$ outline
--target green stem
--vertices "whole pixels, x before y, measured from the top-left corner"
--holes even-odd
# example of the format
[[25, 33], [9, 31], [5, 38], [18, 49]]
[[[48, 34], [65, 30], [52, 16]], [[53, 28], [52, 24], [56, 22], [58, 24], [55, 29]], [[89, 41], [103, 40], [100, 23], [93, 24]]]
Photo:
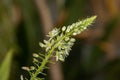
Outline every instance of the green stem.
[[44, 67], [47, 63], [51, 56], [54, 50], [59, 44], [60, 41], [64, 39], [64, 38], [72, 33], [73, 32], [69, 33], [65, 35], [61, 38], [56, 41], [55, 43], [56, 43], [52, 48], [50, 51], [51, 52], [48, 52], [46, 57], [45, 58], [42, 62], [41, 65], [34, 74], [31, 78], [30, 80], [35, 80], [36, 76], [40, 73], [38, 72], [41, 72]]
[[55, 48], [56, 47], [53, 47], [45, 58], [42, 62], [40, 67], [39, 67], [35, 73], [31, 78], [30, 80], [35, 80], [36, 77], [39, 73], [39, 71], [40, 73], [46, 64], [47, 64], [48, 60], [51, 56]]

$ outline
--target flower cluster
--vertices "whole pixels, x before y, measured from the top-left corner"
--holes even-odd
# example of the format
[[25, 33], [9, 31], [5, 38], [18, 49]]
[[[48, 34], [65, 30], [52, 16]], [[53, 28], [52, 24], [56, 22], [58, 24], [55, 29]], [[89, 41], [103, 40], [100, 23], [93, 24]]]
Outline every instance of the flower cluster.
[[[40, 54], [33, 54], [34, 59], [33, 60], [34, 66], [28, 67], [30, 68], [26, 67], [23, 67], [23, 69], [27, 70], [30, 74], [31, 78], [30, 76], [30, 80], [39, 80], [39, 79], [41, 80], [41, 78], [38, 78], [37, 75], [41, 73], [41, 74], [45, 74], [41, 72], [48, 67], [46, 67], [46, 64], [50, 62], [49, 59], [53, 56], [55, 56], [57, 62], [58, 60], [63, 61], [66, 59], [64, 58], [68, 56], [72, 46], [74, 45], [75, 39], [71, 36], [74, 36], [81, 33], [82, 32], [87, 29], [88, 26], [91, 25], [96, 18], [96, 16], [94, 16], [89, 18], [88, 18], [84, 20], [76, 22], [77, 23], [73, 23], [73, 24], [66, 27], [67, 26], [64, 26], [60, 28], [56, 28], [54, 29], [47, 35], [49, 38], [48, 40], [44, 40], [44, 42], [42, 43], [40, 42], [39, 44], [41, 48], [45, 51], [44, 54], [38, 53]], [[42, 61], [42, 62], [40, 61], [41, 59]]]
[[58, 29], [56, 28], [54, 29], [50, 32], [49, 33], [47, 36], [49, 37], [49, 40], [44, 40], [44, 43], [40, 43], [40, 45], [43, 49], [44, 47], [47, 53], [48, 52], [53, 48], [54, 48], [54, 51], [57, 62], [58, 60], [63, 61], [64, 61], [65, 58], [68, 54], [69, 56], [69, 50], [70, 52], [71, 48], [75, 41], [75, 39], [70, 36], [74, 36], [81, 33], [82, 32], [86, 29], [87, 29], [88, 26], [92, 23], [93, 23], [93, 22], [96, 17], [97, 16], [93, 16], [93, 17], [85, 19], [86, 20], [75, 22], [77, 23], [73, 23], [73, 24], [66, 27], [67, 26], [63, 26], [63, 27]]

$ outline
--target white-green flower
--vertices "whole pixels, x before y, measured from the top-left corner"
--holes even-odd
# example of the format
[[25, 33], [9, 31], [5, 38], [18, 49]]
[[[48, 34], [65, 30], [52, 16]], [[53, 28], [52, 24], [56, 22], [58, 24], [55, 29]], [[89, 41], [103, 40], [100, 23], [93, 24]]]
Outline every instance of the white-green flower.
[[49, 32], [47, 36], [49, 37], [53, 37], [59, 34], [59, 29], [56, 28], [54, 29], [50, 32]]
[[62, 28], [62, 31], [65, 31], [66, 29], [66, 27], [64, 25]]

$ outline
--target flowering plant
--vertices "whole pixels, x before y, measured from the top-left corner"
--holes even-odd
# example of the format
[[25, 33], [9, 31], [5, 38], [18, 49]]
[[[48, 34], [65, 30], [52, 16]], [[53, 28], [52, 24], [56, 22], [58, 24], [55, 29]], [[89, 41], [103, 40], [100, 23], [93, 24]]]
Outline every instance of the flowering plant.
[[[33, 64], [35, 65], [28, 67], [22, 67], [23, 69], [28, 71], [30, 75], [30, 80], [44, 80], [44, 78], [40, 78], [39, 79], [38, 74], [41, 74], [46, 75], [43, 72], [43, 70], [49, 68], [45, 65], [50, 62], [51, 62], [50, 59], [51, 57], [55, 57], [56, 59], [56, 61], [63, 61], [66, 59], [64, 58], [68, 56], [72, 46], [74, 45], [75, 39], [75, 38], [71, 37], [81, 33], [82, 32], [87, 29], [87, 27], [93, 23], [96, 18], [96, 16], [93, 16], [91, 17], [81, 21], [79, 21], [68, 26], [64, 26], [60, 28], [56, 28], [54, 29], [47, 35], [49, 38], [48, 40], [44, 40], [44, 42], [42, 43], [40, 42], [39, 44], [40, 46], [43, 50], [43, 52], [36, 54], [35, 52], [33, 55], [34, 59], [33, 57]], [[21, 76], [21, 80], [23, 80], [23, 76]], [[24, 79], [28, 80], [27, 78]]]

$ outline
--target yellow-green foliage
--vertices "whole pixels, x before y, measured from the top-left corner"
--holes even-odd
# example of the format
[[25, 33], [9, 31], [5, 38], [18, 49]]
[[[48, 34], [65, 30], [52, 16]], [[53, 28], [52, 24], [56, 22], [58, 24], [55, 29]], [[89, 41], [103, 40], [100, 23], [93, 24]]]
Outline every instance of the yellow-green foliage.
[[11, 63], [13, 54], [13, 50], [11, 50], [13, 49], [9, 50], [5, 58], [0, 67], [0, 80], [8, 80], [9, 78], [10, 71], [11, 67]]

